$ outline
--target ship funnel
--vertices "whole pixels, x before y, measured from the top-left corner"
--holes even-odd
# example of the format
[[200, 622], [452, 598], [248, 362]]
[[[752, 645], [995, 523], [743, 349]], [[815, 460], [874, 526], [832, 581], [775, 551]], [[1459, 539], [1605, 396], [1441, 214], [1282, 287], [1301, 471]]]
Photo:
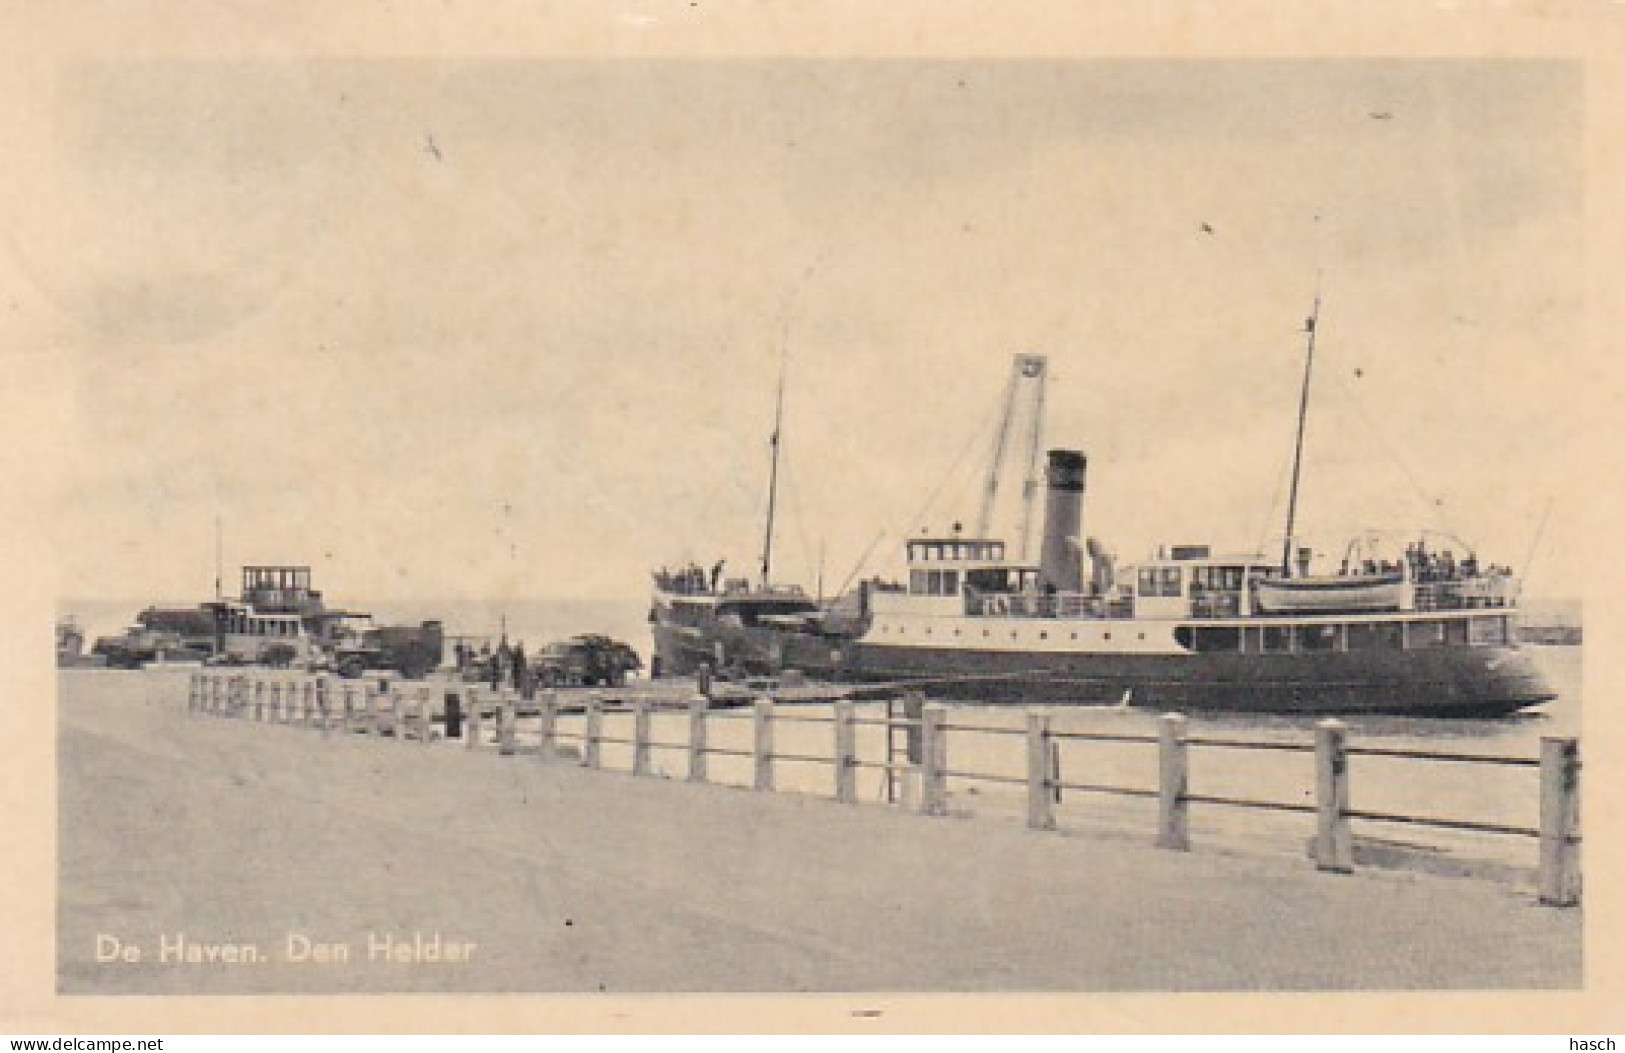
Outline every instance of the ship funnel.
[[1070, 450], [1051, 450], [1048, 455], [1046, 508], [1040, 560], [1040, 583], [1044, 588], [1062, 592], [1082, 592], [1083, 542], [1081, 533], [1087, 462], [1082, 452]]

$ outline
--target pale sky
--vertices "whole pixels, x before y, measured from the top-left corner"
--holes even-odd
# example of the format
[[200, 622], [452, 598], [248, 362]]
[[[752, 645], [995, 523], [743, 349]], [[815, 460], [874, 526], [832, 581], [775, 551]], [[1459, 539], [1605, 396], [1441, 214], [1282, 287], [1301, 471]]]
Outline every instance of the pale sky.
[[[213, 586], [215, 517], [223, 519], [228, 584], [242, 562], [310, 563], [330, 596], [373, 607], [426, 598], [646, 597], [649, 568], [692, 559], [744, 570], [758, 561], [780, 347], [788, 346], [778, 577], [812, 584], [820, 550], [833, 588], [884, 530], [866, 571], [892, 573], [903, 536], [972, 519], [992, 414], [1017, 351], [1050, 356], [1047, 445], [1082, 448], [1091, 460], [1086, 530], [1129, 561], [1164, 543], [1209, 542], [1226, 551], [1276, 545], [1304, 351], [1301, 329], [1321, 273], [1324, 301], [1299, 525], [1322, 552], [1366, 527], [1447, 527], [1477, 546], [1484, 561], [1525, 565], [1539, 529], [1527, 591], [1540, 596], [1582, 593], [1577, 521], [1582, 513], [1583, 265], [1581, 76], [1572, 64], [1496, 62], [394, 61], [340, 63], [114, 63], [63, 68], [38, 128], [51, 158], [5, 203], [0, 266], [14, 319], [54, 364], [61, 447], [51, 525], [61, 595], [200, 600]], [[961, 481], [921, 511], [958, 462]]]

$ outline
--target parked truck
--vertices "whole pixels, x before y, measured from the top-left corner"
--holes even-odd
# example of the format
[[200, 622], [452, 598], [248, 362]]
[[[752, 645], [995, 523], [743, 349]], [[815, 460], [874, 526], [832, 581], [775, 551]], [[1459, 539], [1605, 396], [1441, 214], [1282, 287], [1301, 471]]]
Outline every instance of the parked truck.
[[387, 670], [398, 672], [405, 679], [418, 680], [441, 665], [444, 642], [443, 622], [429, 619], [416, 626], [407, 625], [363, 626], [346, 633], [333, 649], [332, 666], [344, 678], [358, 678], [368, 671]]

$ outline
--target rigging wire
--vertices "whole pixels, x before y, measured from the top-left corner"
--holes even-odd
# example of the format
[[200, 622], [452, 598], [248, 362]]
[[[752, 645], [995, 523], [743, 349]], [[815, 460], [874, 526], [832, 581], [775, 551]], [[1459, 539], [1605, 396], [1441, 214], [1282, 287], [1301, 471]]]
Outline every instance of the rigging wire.
[[845, 578], [836, 593], [837, 597], [845, 595], [852, 582], [861, 572], [878, 544], [887, 536], [887, 532], [883, 530], [875, 536], [852, 569]]
[[1357, 394], [1344, 377], [1338, 376], [1334, 380], [1339, 391], [1345, 396], [1341, 403], [1333, 402], [1333, 413], [1345, 408], [1353, 411], [1360, 434], [1373, 440], [1379, 451], [1398, 469], [1412, 489], [1413, 496], [1430, 517], [1436, 518], [1441, 533], [1455, 534], [1453, 527], [1438, 512], [1444, 506], [1438, 495], [1429, 491], [1421, 482], [1408, 464], [1389, 443], [1384, 432], [1365, 411]]
[[988, 426], [988, 422], [1000, 411], [1003, 399], [993, 405], [977, 428], [971, 429], [967, 441], [956, 456], [952, 464], [916, 514], [911, 518], [908, 533], [913, 533], [913, 523], [920, 522], [934, 507], [936, 502], [948, 485], [956, 476], [964, 466], [967, 458], [974, 448], [986, 440], [985, 430]]

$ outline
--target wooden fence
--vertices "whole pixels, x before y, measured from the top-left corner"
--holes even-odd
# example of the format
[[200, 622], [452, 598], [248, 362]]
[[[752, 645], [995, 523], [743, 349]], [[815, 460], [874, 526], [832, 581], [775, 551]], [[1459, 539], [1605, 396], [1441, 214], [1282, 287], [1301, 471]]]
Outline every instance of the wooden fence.
[[[1056, 730], [1049, 710], [1026, 711], [1024, 728], [950, 722], [950, 709], [911, 692], [900, 714], [889, 705], [884, 715], [861, 714], [851, 700], [835, 700], [826, 715], [761, 699], [748, 708], [714, 709], [703, 694], [676, 705], [639, 696], [618, 704], [593, 691], [569, 703], [550, 691], [531, 700], [465, 683], [394, 685], [388, 680], [337, 680], [327, 676], [203, 672], [190, 678], [189, 711], [312, 728], [329, 737], [335, 731], [391, 736], [402, 744], [460, 737], [465, 748], [558, 761], [569, 748], [580, 766], [603, 769], [605, 744], [629, 749], [631, 775], [653, 775], [655, 750], [685, 754], [688, 781], [711, 782], [710, 758], [733, 757], [749, 761], [751, 788], [772, 792], [782, 763], [828, 766], [832, 799], [847, 804], [857, 802], [857, 774], [865, 769], [907, 776], [918, 790], [905, 798], [924, 815], [947, 815], [949, 778], [1024, 788], [1026, 825], [1035, 830], [1056, 829], [1056, 803], [1064, 793], [1140, 798], [1157, 802], [1155, 845], [1170, 850], [1190, 850], [1192, 806], [1295, 813], [1313, 817], [1312, 857], [1319, 870], [1346, 873], [1355, 868], [1352, 822], [1367, 821], [1526, 839], [1536, 846], [1538, 896], [1542, 904], [1567, 907], [1580, 903], [1579, 747], [1574, 737], [1544, 737], [1538, 758], [1350, 745], [1347, 726], [1335, 719], [1318, 722], [1312, 743], [1192, 736], [1184, 715], [1162, 715], [1155, 733]], [[1358, 755], [1412, 762], [1491, 766], [1538, 771], [1539, 825], [1531, 826], [1351, 807], [1349, 759]], [[1190, 756], [1196, 750], [1275, 751], [1312, 755], [1315, 773], [1312, 802], [1269, 800], [1199, 792], [1190, 785]], [[1061, 742], [1137, 744], [1156, 748], [1156, 788], [1063, 779], [1058, 758]], [[1025, 774], [951, 768], [949, 742], [969, 736], [1004, 736], [1025, 739]], [[815, 754], [775, 749], [775, 728], [789, 723], [827, 726], [831, 751]], [[657, 706], [686, 714], [686, 735], [679, 741], [654, 739], [651, 718]], [[718, 745], [710, 732], [717, 721], [750, 721], [750, 748]], [[883, 758], [859, 756], [857, 731], [865, 727], [884, 729], [888, 745]], [[628, 734], [609, 735], [605, 719], [613, 704], [616, 714], [630, 714]], [[889, 745], [900, 728], [908, 745], [900, 758]], [[519, 738], [522, 724], [535, 746], [521, 750]]]

